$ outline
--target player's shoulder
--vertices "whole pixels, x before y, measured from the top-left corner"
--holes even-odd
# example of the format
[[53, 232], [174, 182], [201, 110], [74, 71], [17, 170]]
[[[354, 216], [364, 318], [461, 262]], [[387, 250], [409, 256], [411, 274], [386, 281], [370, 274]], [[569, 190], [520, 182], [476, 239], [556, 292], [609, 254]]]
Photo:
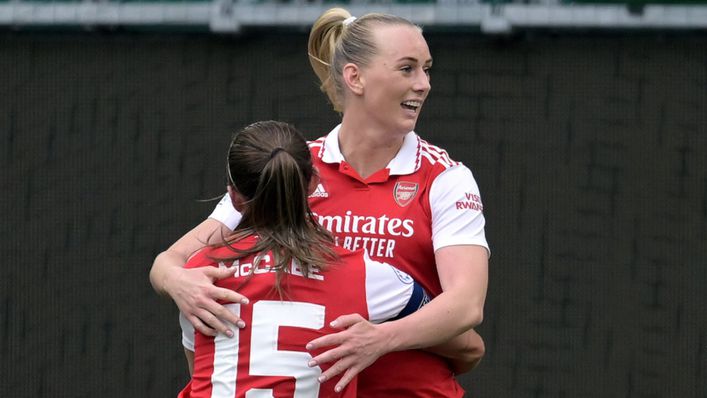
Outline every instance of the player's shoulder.
[[[217, 266], [226, 259], [234, 258], [237, 253], [236, 249], [244, 250], [250, 248], [254, 243], [256, 238], [253, 236], [248, 236], [234, 243], [225, 243], [221, 245], [213, 246], [206, 246], [193, 255], [187, 262], [185, 267], [192, 268], [207, 266]], [[254, 255], [250, 255], [243, 258], [252, 258]]]
[[440, 168], [444, 170], [460, 165], [462, 163], [453, 159], [452, 159], [446, 150], [436, 145], [432, 144], [421, 138], [419, 138], [419, 154], [422, 166]]
[[309, 147], [310, 152], [315, 160], [320, 158], [324, 150], [326, 135], [315, 140], [307, 141], [307, 143]]
[[338, 246], [332, 246], [331, 249], [333, 250], [335, 258], [329, 263], [329, 270], [343, 275], [348, 274], [354, 274], [364, 269], [368, 261], [370, 261], [364, 249], [351, 250]]
[[311, 150], [312, 149], [317, 149], [321, 148], [324, 144], [326, 137], [327, 136], [323, 136], [313, 140], [306, 141]]
[[365, 261], [366, 253], [363, 249], [352, 250], [339, 246], [333, 246], [332, 248], [339, 262], [357, 262], [362, 263]]

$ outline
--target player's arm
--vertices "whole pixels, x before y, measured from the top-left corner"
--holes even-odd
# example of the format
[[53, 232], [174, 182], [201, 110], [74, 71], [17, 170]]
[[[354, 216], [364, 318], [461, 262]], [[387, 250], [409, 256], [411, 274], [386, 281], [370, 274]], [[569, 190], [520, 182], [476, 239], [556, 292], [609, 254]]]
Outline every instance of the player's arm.
[[443, 292], [413, 314], [394, 322], [384, 323], [379, 326], [387, 331], [391, 351], [423, 348], [442, 344], [480, 324], [483, 318], [483, 308], [486, 295], [488, 254], [484, 247], [471, 245], [443, 247], [436, 252], [437, 269]]
[[[463, 166], [459, 166], [442, 173], [432, 186], [430, 197], [433, 219], [433, 243], [436, 249], [435, 256], [439, 278], [445, 295], [458, 292], [461, 299], [466, 296], [469, 301], [469, 309], [472, 313], [483, 314], [483, 307], [486, 295], [488, 276], [488, 246], [484, 235], [485, 220], [482, 212], [483, 208], [477, 185], [469, 169]], [[479, 362], [485, 351], [483, 340], [475, 331], [470, 330], [438, 346], [427, 348], [427, 350], [450, 359], [457, 373], [467, 368], [471, 369]], [[466, 292], [460, 291], [455, 280], [472, 287]]]
[[424, 350], [441, 356], [447, 359], [453, 372], [457, 375], [465, 373], [471, 370], [477, 366], [485, 354], [485, 346], [481, 336], [473, 329], [470, 330], [457, 336], [442, 344]]
[[[318, 338], [306, 345], [308, 350], [329, 347], [333, 348], [313, 358], [309, 366], [336, 361], [331, 367], [322, 374], [320, 380], [327, 380], [340, 373], [344, 373], [336, 387], [338, 392], [355, 376], [381, 356], [389, 352], [423, 348], [441, 344], [469, 330], [481, 322], [484, 308], [487, 254], [486, 248], [471, 246], [444, 250], [437, 254], [443, 292], [423, 307], [406, 317], [377, 325], [367, 321], [357, 314], [344, 315], [332, 322], [331, 327], [343, 329], [343, 331]], [[468, 267], [474, 268], [476, 272], [468, 273]]]
[[227, 302], [247, 303], [247, 298], [231, 290], [214, 286], [214, 281], [233, 275], [234, 269], [221, 269], [214, 267], [205, 267], [190, 269], [183, 268], [187, 259], [195, 252], [206, 244], [220, 242], [223, 236], [231, 231], [228, 227], [214, 218], [208, 218], [186, 234], [165, 251], [159, 254], [155, 259], [150, 272], [150, 280], [155, 290], [160, 293], [169, 295], [188, 320], [201, 332], [207, 335], [214, 336], [219, 332], [231, 336], [233, 332], [220, 320], [225, 320], [242, 327], [243, 323], [239, 318], [215, 300], [220, 299]]

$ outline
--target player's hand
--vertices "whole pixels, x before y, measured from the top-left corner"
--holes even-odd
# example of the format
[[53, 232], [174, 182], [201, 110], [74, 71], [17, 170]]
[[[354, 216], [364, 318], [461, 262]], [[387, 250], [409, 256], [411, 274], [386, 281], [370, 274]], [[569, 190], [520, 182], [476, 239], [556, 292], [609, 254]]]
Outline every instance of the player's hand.
[[233, 275], [236, 268], [199, 267], [201, 268], [175, 270], [171, 280], [165, 285], [165, 289], [169, 294], [190, 323], [203, 334], [211, 336], [222, 333], [232, 337], [233, 333], [230, 329], [222, 320], [227, 321], [241, 328], [245, 326], [244, 321], [215, 300], [244, 304], [248, 304], [248, 299], [235, 291], [215, 286], [213, 282]]
[[339, 392], [359, 373], [381, 356], [389, 352], [388, 348], [390, 337], [382, 326], [372, 324], [358, 314], [342, 315], [330, 325], [343, 331], [318, 338], [308, 343], [306, 347], [309, 351], [325, 347], [335, 347], [311, 359], [309, 367], [317, 366], [322, 363], [337, 361], [319, 377], [319, 381], [324, 382], [339, 374], [344, 373], [334, 389]]

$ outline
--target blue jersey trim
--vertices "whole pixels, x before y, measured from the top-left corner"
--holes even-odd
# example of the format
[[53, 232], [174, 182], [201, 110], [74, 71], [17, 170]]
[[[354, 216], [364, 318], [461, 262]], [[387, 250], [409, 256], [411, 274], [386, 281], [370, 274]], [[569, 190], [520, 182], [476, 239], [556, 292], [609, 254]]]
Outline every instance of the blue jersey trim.
[[413, 287], [413, 291], [409, 300], [407, 304], [403, 309], [396, 317], [390, 320], [396, 320], [404, 317], [411, 314], [429, 302], [430, 298], [428, 294], [421, 285], [414, 281]]

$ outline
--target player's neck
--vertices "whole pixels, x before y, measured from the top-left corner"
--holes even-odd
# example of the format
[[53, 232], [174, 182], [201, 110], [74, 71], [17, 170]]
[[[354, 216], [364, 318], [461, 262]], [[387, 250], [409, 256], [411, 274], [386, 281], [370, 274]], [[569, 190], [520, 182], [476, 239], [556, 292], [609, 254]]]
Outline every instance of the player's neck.
[[378, 171], [386, 167], [399, 151], [404, 141], [404, 136], [395, 136], [390, 134], [382, 133], [381, 129], [377, 129], [364, 123], [355, 123], [347, 122], [345, 117], [339, 132], [339, 144], [340, 150], [346, 161], [361, 177], [366, 178]]

